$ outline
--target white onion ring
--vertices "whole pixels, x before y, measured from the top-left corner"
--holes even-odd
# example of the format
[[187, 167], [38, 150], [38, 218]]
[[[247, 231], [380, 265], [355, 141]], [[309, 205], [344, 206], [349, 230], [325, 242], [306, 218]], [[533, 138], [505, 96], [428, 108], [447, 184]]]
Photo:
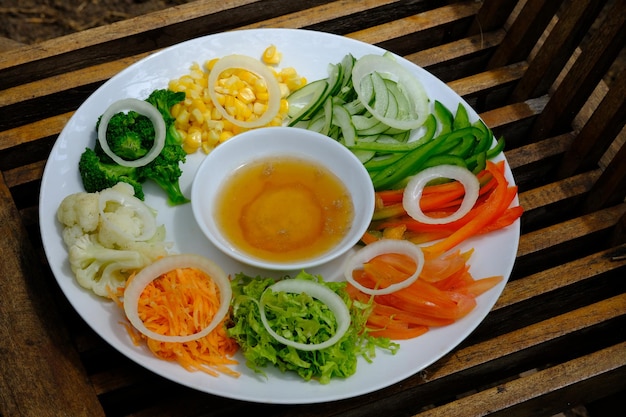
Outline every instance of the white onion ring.
[[[157, 226], [155, 216], [149, 207], [142, 201], [133, 195], [130, 195], [113, 188], [109, 188], [99, 192], [99, 213], [101, 221], [105, 222], [108, 227], [112, 229], [121, 236], [128, 240], [135, 241], [146, 241], [151, 239], [155, 234], [157, 230]], [[132, 209], [142, 222], [142, 233], [138, 235], [134, 235], [125, 230], [114, 222], [109, 220], [105, 213], [106, 206], [108, 202], [115, 202], [124, 207]]]
[[265, 291], [283, 292], [296, 293], [296, 294], [305, 293], [325, 303], [334, 314], [337, 322], [337, 329], [334, 335], [326, 341], [316, 344], [309, 344], [292, 341], [277, 334], [270, 326], [267, 320], [263, 300], [263, 294], [259, 305], [260, 313], [262, 322], [267, 331], [279, 342], [303, 351], [307, 351], [320, 350], [333, 345], [339, 341], [349, 328], [351, 320], [349, 310], [342, 298], [331, 289], [319, 283], [312, 281], [297, 279], [287, 279], [278, 282], [267, 288]]
[[[124, 308], [126, 316], [130, 322], [136, 329], [149, 338], [163, 342], [183, 343], [199, 339], [208, 335], [224, 318], [228, 312], [232, 295], [232, 291], [227, 274], [214, 262], [201, 256], [192, 254], [181, 254], [179, 255], [172, 255], [161, 258], [144, 268], [128, 283], [124, 292]], [[220, 296], [220, 307], [213, 317], [211, 322], [202, 330], [194, 334], [183, 336], [162, 335], [148, 329], [139, 316], [138, 309], [138, 301], [143, 291], [147, 285], [160, 276], [168, 272], [180, 268], [190, 268], [200, 270], [209, 276], [218, 285]]]
[[[235, 125], [245, 128], [254, 128], [263, 126], [271, 122], [278, 113], [280, 109], [280, 100], [281, 98], [280, 87], [277, 80], [271, 70], [260, 61], [244, 55], [233, 54], [220, 58], [214, 65], [209, 74], [208, 81], [208, 89], [209, 95], [213, 103], [223, 117]], [[263, 115], [257, 119], [250, 121], [244, 121], [238, 120], [228, 112], [218, 101], [217, 93], [215, 86], [219, 76], [222, 72], [231, 68], [241, 68], [249, 71], [264, 79], [268, 90], [268, 96], [269, 98], [267, 108]]]
[[[424, 255], [422, 249], [418, 246], [406, 240], [390, 239], [384, 239], [374, 242], [360, 249], [351, 256], [347, 258], [344, 264], [344, 275], [347, 281], [362, 292], [371, 295], [386, 295], [407, 287], [417, 280], [424, 266]], [[411, 257], [416, 262], [416, 269], [411, 276], [400, 282], [392, 284], [384, 288], [376, 289], [368, 288], [362, 285], [353, 278], [353, 270], [360, 268], [366, 263], [377, 256], [390, 253], [401, 254]]]
[[[161, 152], [165, 144], [166, 130], [165, 122], [162, 115], [157, 108], [145, 101], [133, 98], [127, 98], [112, 103], [106, 110], [101, 117], [97, 133], [99, 142], [104, 152], [119, 165], [129, 167], [140, 167], [146, 165], [155, 159]], [[106, 139], [106, 134], [109, 122], [114, 115], [125, 110], [132, 110], [149, 118], [153, 125], [155, 130], [155, 136], [153, 145], [146, 155], [135, 160], [125, 160], [114, 153], [110, 148]]]
[[[427, 95], [421, 83], [416, 76], [400, 64], [389, 57], [371, 54], [372, 55], [366, 55], [356, 60], [352, 73], [353, 86], [360, 100], [367, 110], [378, 120], [391, 127], [406, 130], [410, 130], [418, 128], [423, 125], [429, 112], [428, 106], [429, 100]], [[399, 87], [404, 90], [409, 101], [414, 118], [410, 119], [399, 119], [390, 117], [386, 117], [374, 108], [362, 97], [361, 84], [362, 79], [373, 72], [377, 72], [387, 74], [398, 83]]]
[[[479, 196], [480, 184], [477, 178], [472, 172], [465, 168], [453, 165], [440, 165], [425, 169], [413, 176], [405, 188], [403, 196], [403, 207], [409, 216], [420, 222], [428, 224], [445, 224], [458, 220], [467, 214], [474, 206]], [[427, 216], [421, 209], [420, 202], [424, 188], [430, 180], [444, 178], [453, 179], [462, 184], [465, 190], [463, 200], [457, 211], [445, 217], [437, 217]]]

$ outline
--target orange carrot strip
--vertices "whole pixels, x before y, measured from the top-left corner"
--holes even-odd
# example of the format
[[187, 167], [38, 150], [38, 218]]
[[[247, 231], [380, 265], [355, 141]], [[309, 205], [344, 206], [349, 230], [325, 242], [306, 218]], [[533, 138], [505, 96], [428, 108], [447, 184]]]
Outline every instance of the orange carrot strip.
[[427, 257], [435, 257], [451, 249], [467, 239], [475, 235], [501, 213], [507, 207], [502, 207], [507, 195], [508, 184], [501, 170], [492, 161], [487, 161], [487, 168], [492, 174], [497, 183], [496, 187], [490, 194], [484, 204], [480, 207], [480, 211], [472, 220], [461, 227], [446, 238], [430, 246], [424, 248], [424, 252]]
[[498, 284], [503, 280], [503, 276], [493, 276], [475, 280], [462, 289], [461, 291], [465, 294], [471, 295], [472, 297], [476, 297], [484, 293], [492, 288]]

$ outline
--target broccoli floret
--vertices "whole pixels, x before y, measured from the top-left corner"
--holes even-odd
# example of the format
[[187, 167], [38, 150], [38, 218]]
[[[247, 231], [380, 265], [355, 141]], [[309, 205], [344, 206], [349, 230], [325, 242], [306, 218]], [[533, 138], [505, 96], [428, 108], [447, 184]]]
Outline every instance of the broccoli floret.
[[186, 153], [180, 145], [166, 145], [161, 153], [150, 163], [137, 169], [142, 180], [149, 179], [153, 181], [166, 192], [168, 199], [168, 204], [173, 206], [183, 204], [191, 201], [181, 192], [179, 179], [182, 174], [182, 171], [179, 165], [180, 162], [185, 162], [186, 157]]
[[[106, 138], [111, 151], [125, 160], [136, 160], [146, 155], [152, 145], [155, 135], [155, 130], [153, 125], [149, 118], [134, 111], [129, 111], [126, 113], [118, 113], [112, 116], [107, 126]], [[100, 122], [100, 118], [95, 126], [97, 131]]]
[[182, 138], [174, 128], [174, 119], [170, 112], [171, 107], [185, 99], [185, 92], [176, 92], [166, 89], [159, 89], [153, 91], [146, 100], [149, 103], [159, 110], [163, 117], [166, 125], [168, 129], [168, 133], [172, 133], [169, 139], [177, 141], [174, 143], [181, 144], [182, 142]]
[[124, 182], [133, 186], [134, 192], [136, 197], [143, 200], [144, 196], [143, 188], [136, 168], [121, 166], [113, 162], [107, 162], [101, 157], [92, 148], [86, 148], [81, 155], [79, 162], [79, 172], [86, 192], [91, 193], [112, 187], [119, 182]]
[[158, 109], [163, 116], [166, 126], [166, 131], [165, 146], [159, 155], [150, 163], [138, 169], [139, 175], [142, 180], [150, 179], [160, 186], [166, 193], [168, 197], [168, 204], [173, 205], [178, 205], [186, 203], [191, 200], [184, 196], [180, 188], [179, 178], [183, 174], [179, 164], [186, 162], [186, 153], [182, 147], [182, 137], [176, 129], [174, 123], [175, 119], [171, 116], [170, 109], [173, 105], [183, 100], [186, 95], [182, 92], [175, 92], [166, 89], [154, 90], [146, 100]]
[[[170, 112], [171, 107], [185, 99], [185, 92], [176, 92], [166, 89], [154, 90], [146, 100], [160, 112], [165, 122], [166, 132], [164, 148], [156, 158], [144, 166], [138, 167], [124, 167], [117, 164], [105, 153], [97, 141], [93, 150], [88, 148], [81, 156], [79, 169], [86, 192], [94, 192], [111, 187], [121, 181], [133, 186], [137, 198], [144, 199], [142, 184], [149, 179], [153, 181], [167, 193], [168, 204], [177, 205], [189, 202], [180, 189], [179, 178], [183, 174], [179, 164], [186, 162], [186, 153], [182, 147], [183, 137], [174, 126], [175, 119]], [[146, 155], [153, 146], [155, 133], [153, 124], [147, 117], [132, 111], [125, 113], [117, 113], [111, 119], [107, 127], [107, 143], [113, 152], [124, 159], [133, 160]], [[97, 130], [100, 121], [96, 125]]]
[[175, 127], [175, 118], [171, 116], [170, 110], [172, 106], [184, 100], [185, 96], [185, 92], [175, 92], [165, 89], [161, 89], [159, 90], [154, 90], [146, 100], [148, 102], [157, 108], [163, 116], [166, 126], [166, 137], [165, 141], [166, 145], [176, 145], [181, 146], [183, 142], [183, 138], [182, 136]]

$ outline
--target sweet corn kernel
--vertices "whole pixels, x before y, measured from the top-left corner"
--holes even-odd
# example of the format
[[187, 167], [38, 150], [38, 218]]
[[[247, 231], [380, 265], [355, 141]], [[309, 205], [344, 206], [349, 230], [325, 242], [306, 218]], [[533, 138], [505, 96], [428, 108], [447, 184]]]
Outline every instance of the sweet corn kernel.
[[234, 136], [233, 132], [228, 131], [224, 131], [220, 133], [219, 138], [219, 142], [224, 142]]
[[[208, 74], [220, 58], [206, 60], [202, 65], [195, 63], [190, 65], [189, 73], [167, 83], [170, 90], [186, 92], [186, 99], [171, 109], [176, 128], [180, 130], [183, 140], [183, 147], [188, 154], [200, 149], [207, 154], [217, 145], [235, 135], [247, 130], [223, 118], [222, 112], [213, 104], [208, 84]], [[269, 96], [265, 80], [249, 70], [238, 68], [230, 68], [220, 73], [216, 85], [211, 87], [217, 92], [217, 102], [226, 111], [237, 120], [246, 121], [257, 119], [267, 111]], [[281, 126], [287, 114], [288, 104], [285, 98], [289, 93], [306, 84], [306, 79], [298, 75], [295, 69], [291, 67], [280, 70], [271, 66], [280, 63], [282, 56], [274, 45], [270, 45], [263, 53], [261, 60], [271, 71], [279, 82], [281, 97], [278, 115], [267, 126]]]
[[239, 91], [237, 97], [243, 102], [247, 104], [247, 103], [251, 103], [255, 101], [256, 100], [256, 96], [253, 90], [249, 87], [245, 87], [240, 90]]
[[269, 45], [271, 46], [267, 47], [263, 53], [262, 57], [262, 61], [267, 64], [271, 64], [275, 65], [279, 63], [280, 62], [282, 58], [282, 54], [278, 51], [275, 45]]

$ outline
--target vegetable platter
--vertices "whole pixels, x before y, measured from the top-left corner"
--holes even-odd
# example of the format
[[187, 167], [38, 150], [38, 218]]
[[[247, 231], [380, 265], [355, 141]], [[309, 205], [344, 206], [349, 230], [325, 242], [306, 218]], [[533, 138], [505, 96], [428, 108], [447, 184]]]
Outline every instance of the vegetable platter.
[[[470, 314], [450, 325], [432, 329], [422, 336], [399, 343], [401, 348], [394, 354], [379, 350], [371, 363], [360, 358], [356, 374], [346, 379], [334, 379], [327, 384], [302, 380], [297, 376], [271, 368], [265, 370], [267, 375], [256, 374], [246, 367], [244, 358], [238, 352], [236, 369], [241, 375], [237, 378], [226, 375], [214, 377], [201, 372], [189, 372], [176, 363], [160, 360], [150, 353], [146, 347], [134, 345], [123, 324], [125, 318], [122, 310], [115, 303], [99, 298], [78, 285], [67, 262], [67, 253], [55, 213], [64, 196], [83, 190], [77, 166], [81, 153], [96, 141], [95, 122], [111, 103], [124, 98], [144, 99], [155, 89], [167, 87], [169, 81], [187, 73], [192, 64], [236, 53], [258, 58], [271, 43], [282, 53], [281, 67], [292, 67], [309, 81], [328, 77], [328, 64], [339, 62], [349, 53], [356, 58], [369, 54], [386, 54], [384, 49], [343, 37], [314, 31], [284, 29], [254, 29], [215, 34], [185, 42], [160, 51], [130, 66], [109, 80], [82, 104], [69, 121], [55, 143], [43, 175], [40, 202], [40, 220], [43, 243], [48, 261], [62, 291], [79, 314], [101, 337], [131, 360], [153, 372], [178, 383], [210, 394], [253, 402], [295, 404], [327, 402], [353, 397], [384, 388], [415, 374], [447, 354], [466, 338], [482, 321], [496, 302], [512, 270], [519, 239], [519, 220], [508, 227], [464, 242], [460, 249], [474, 248], [470, 272], [476, 277], [500, 275], [505, 277], [498, 285], [478, 298], [478, 305]], [[172, 253], [199, 254], [214, 261], [233, 277], [238, 273], [278, 277], [284, 274], [257, 270], [225, 256], [206, 239], [195, 222], [190, 204], [169, 206], [157, 186], [149, 183], [144, 186], [146, 203], [157, 211], [157, 223], [166, 225], [166, 240], [173, 243]], [[436, 99], [451, 110], [462, 104], [466, 107], [471, 121], [478, 121], [478, 115], [452, 90], [431, 74], [397, 55], [398, 62], [421, 81], [432, 106]], [[188, 155], [180, 180], [181, 190], [189, 196], [194, 174], [204, 155], [201, 151]], [[345, 259], [341, 258], [306, 272], [322, 275], [326, 281], [343, 280], [342, 264]], [[510, 184], [514, 183], [509, 167], [505, 165], [505, 174]]]

